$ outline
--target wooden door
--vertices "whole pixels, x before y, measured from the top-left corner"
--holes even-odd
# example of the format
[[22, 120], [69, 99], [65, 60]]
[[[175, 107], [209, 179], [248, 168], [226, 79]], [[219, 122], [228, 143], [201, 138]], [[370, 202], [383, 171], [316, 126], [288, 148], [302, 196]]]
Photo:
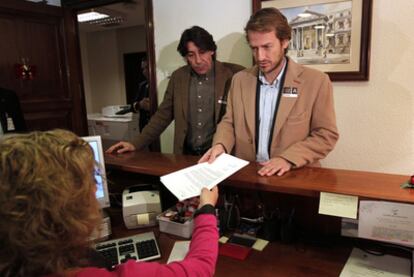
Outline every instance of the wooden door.
[[2, 39], [0, 45], [0, 86], [15, 91], [19, 97], [26, 122], [29, 130], [44, 130], [56, 128], [69, 129], [81, 135], [87, 134], [87, 128], [80, 74], [80, 63], [69, 59], [79, 60], [76, 37], [76, 32], [71, 31], [71, 26], [75, 26], [72, 16], [66, 16], [63, 8], [17, 0], [1, 0], [0, 5], [0, 32]]

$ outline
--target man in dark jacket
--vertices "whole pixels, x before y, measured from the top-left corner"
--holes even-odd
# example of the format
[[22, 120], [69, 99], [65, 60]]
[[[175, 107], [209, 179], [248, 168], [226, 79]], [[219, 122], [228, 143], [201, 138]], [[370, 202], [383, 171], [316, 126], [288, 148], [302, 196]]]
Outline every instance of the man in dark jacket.
[[225, 111], [227, 94], [232, 77], [236, 73], [244, 68], [239, 65], [216, 61], [216, 45], [211, 34], [199, 26], [194, 26], [183, 32], [177, 50], [187, 60], [187, 65], [180, 68], [172, 73], [164, 98], [158, 109], [140, 135], [131, 142], [120, 142], [110, 147], [107, 151], [120, 153], [143, 149], [158, 137], [174, 119], [175, 121], [174, 146], [174, 154], [200, 155], [210, 147], [217, 125]]
[[25, 122], [18, 97], [13, 91], [5, 89], [0, 87], [0, 128], [1, 126], [0, 134], [11, 132], [23, 132], [27, 130]]
[[140, 65], [142, 73], [145, 78], [145, 80], [139, 83], [138, 88], [137, 95], [136, 95], [132, 105], [133, 111], [139, 113], [139, 129], [141, 133], [143, 129], [148, 123], [150, 118], [150, 102], [149, 98], [148, 69], [148, 62], [145, 56], [142, 60]]

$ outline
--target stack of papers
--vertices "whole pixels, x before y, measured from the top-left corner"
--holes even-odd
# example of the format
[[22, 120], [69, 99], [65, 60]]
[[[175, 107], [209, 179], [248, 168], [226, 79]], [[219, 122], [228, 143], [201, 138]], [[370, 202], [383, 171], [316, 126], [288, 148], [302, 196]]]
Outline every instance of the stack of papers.
[[180, 201], [193, 197], [199, 196], [203, 187], [211, 189], [219, 183], [245, 166], [249, 163], [249, 162], [227, 154], [221, 154], [214, 162], [210, 164], [206, 162], [202, 163], [162, 176], [161, 181], [178, 199]]
[[411, 260], [409, 259], [394, 256], [390, 255], [376, 256], [369, 254], [359, 249], [354, 248], [351, 254], [340, 275], [340, 277], [411, 277]]

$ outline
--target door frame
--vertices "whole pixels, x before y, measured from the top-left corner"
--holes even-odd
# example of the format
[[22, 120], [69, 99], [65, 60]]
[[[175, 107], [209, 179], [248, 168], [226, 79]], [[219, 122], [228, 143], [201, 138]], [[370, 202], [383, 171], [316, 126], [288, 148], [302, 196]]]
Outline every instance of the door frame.
[[[149, 70], [149, 95], [151, 102], [150, 112], [152, 116], [156, 112], [158, 105], [158, 101], [156, 85], [157, 84], [156, 77], [155, 47], [154, 40], [154, 30], [153, 7], [152, 0], [144, 0], [145, 14], [145, 25], [147, 53]], [[111, 4], [126, 2], [125, 0], [61, 0], [62, 7], [69, 18], [65, 18], [65, 22], [70, 25], [75, 26], [75, 28], [69, 28], [71, 32], [74, 31], [76, 36], [78, 57], [79, 65], [78, 69], [80, 73], [82, 71], [80, 63], [81, 58], [80, 54], [79, 33], [77, 21], [77, 11]], [[83, 101], [82, 106], [86, 106], [83, 87], [83, 76], [81, 73], [81, 84], [80, 82], [83, 98], [79, 101]], [[85, 109], [84, 116], [86, 121], [86, 107]], [[159, 140], [158, 143], [158, 147], [154, 148], [159, 150]]]

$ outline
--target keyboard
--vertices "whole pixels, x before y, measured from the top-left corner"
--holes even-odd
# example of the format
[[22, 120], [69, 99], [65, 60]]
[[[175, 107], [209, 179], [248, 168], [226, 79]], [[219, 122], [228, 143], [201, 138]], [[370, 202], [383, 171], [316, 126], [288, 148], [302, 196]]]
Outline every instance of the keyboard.
[[121, 238], [98, 243], [95, 245], [95, 249], [103, 255], [103, 256], [112, 267], [119, 264], [123, 263], [131, 259], [138, 261], [145, 261], [157, 259], [161, 257], [159, 247], [153, 232], [147, 232], [127, 237]]

